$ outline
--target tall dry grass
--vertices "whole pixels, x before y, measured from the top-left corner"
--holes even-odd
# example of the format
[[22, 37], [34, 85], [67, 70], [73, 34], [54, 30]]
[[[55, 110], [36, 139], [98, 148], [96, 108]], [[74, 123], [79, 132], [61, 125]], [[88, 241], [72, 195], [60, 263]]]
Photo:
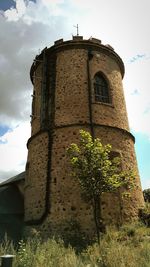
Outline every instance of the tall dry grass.
[[7, 253], [8, 254], [14, 254], [15, 256], [13, 263], [13, 267], [84, 267], [82, 266], [89, 267], [150, 267], [150, 229], [140, 224], [135, 225], [125, 225], [118, 231], [112, 228], [107, 229], [107, 233], [101, 238], [100, 244], [96, 243], [77, 253], [75, 249], [70, 246], [66, 247], [62, 240], [48, 239], [44, 241], [39, 237], [32, 238], [27, 240], [26, 242], [22, 240], [18, 243], [18, 248], [15, 249], [12, 243], [7, 240], [7, 237], [0, 245], [0, 255]]

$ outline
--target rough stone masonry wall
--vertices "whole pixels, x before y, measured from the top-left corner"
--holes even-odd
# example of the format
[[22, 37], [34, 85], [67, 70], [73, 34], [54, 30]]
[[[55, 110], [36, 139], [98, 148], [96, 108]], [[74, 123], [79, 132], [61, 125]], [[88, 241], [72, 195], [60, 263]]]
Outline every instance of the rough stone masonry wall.
[[[93, 219], [93, 212], [91, 206], [81, 199], [81, 192], [78, 184], [76, 180], [72, 178], [68, 165], [66, 155], [66, 149], [70, 144], [72, 142], [78, 142], [79, 130], [84, 126], [78, 126], [79, 124], [84, 125], [85, 123], [89, 123], [89, 114], [87, 66], [87, 51], [83, 49], [71, 49], [73, 50], [62, 51], [57, 55], [56, 74], [55, 110], [55, 125], [56, 127], [53, 140], [52, 155], [52, 170], [51, 174], [52, 180], [50, 187], [51, 197], [50, 196], [51, 210], [51, 215], [49, 216], [47, 225], [50, 225], [54, 232], [54, 229], [66, 228], [66, 224], [71, 220], [80, 222], [79, 223], [86, 232], [90, 232], [95, 231], [95, 227]], [[44, 224], [46, 228], [46, 222]]]
[[38, 135], [33, 137], [30, 141], [28, 145], [28, 150], [29, 150], [28, 154], [27, 167], [26, 173], [25, 194], [25, 221], [34, 220], [40, 219], [44, 213], [45, 211], [46, 188], [48, 161], [48, 133], [44, 132]]
[[[134, 170], [136, 173], [136, 186], [135, 190], [130, 191], [130, 198], [122, 198], [120, 194], [113, 194], [111, 198], [110, 195], [104, 197], [103, 204], [103, 217], [106, 223], [110, 223], [115, 222], [115, 223], [120, 222], [120, 223], [130, 221], [136, 219], [138, 215], [138, 211], [143, 205], [143, 196], [141, 190], [140, 178], [139, 177], [136, 159], [134, 148], [134, 142], [132, 137], [126, 132], [120, 132], [120, 130], [111, 128], [103, 127], [96, 127], [95, 131], [95, 135], [102, 139], [104, 144], [111, 143], [113, 151], [119, 152], [121, 157], [122, 167], [123, 170]], [[115, 208], [116, 205], [116, 210]]]
[[[71, 176], [71, 172], [66, 155], [66, 148], [70, 145], [70, 141], [77, 143], [78, 141], [78, 136], [80, 127], [69, 127], [71, 128], [64, 127], [56, 130], [53, 142], [52, 167], [52, 174], [51, 172], [52, 178], [50, 188], [50, 194], [51, 212], [48, 221], [47, 226], [49, 225], [52, 227], [53, 231], [56, 230], [65, 228], [67, 223], [70, 221], [77, 221], [81, 226], [82, 230], [88, 233], [96, 230], [95, 229], [93, 218], [93, 212], [91, 206], [83, 200], [79, 186], [77, 180]], [[86, 130], [90, 130], [87, 127]]]
[[88, 98], [87, 65], [87, 51], [83, 49], [71, 49], [73, 50], [68, 50], [60, 52], [57, 58], [56, 78], [56, 82], [55, 109], [56, 107], [55, 114], [55, 125], [57, 126], [89, 122], [89, 115]]
[[[53, 231], [59, 228], [65, 228], [65, 222], [72, 220], [77, 220], [85, 233], [93, 233], [95, 230], [92, 207], [82, 199], [80, 189], [78, 183], [71, 177], [66, 155], [66, 148], [73, 142], [78, 142], [79, 129], [83, 129], [91, 131], [90, 123], [89, 104], [89, 95], [88, 72], [87, 68], [88, 60], [88, 52], [86, 48], [82, 48], [63, 49], [57, 53], [55, 95], [55, 102], [51, 105], [55, 105], [54, 126], [52, 137], [52, 143], [51, 166], [48, 167], [51, 169], [51, 177], [46, 177], [47, 173], [48, 155], [48, 135], [44, 133], [39, 134], [29, 142], [29, 152], [28, 159], [29, 163], [28, 178], [26, 184], [25, 207], [27, 220], [38, 219], [43, 214], [44, 210], [46, 183], [46, 179], [50, 179], [49, 189], [50, 193], [49, 198], [49, 203], [50, 209], [46, 219], [41, 226], [42, 231]], [[100, 137], [103, 143], [112, 143], [114, 151], [118, 151], [122, 157], [122, 164], [123, 168], [128, 168], [133, 167], [137, 169], [133, 140], [130, 134], [126, 132], [129, 129], [122, 86], [122, 79], [119, 67], [114, 58], [102, 52], [94, 50], [93, 57], [89, 62], [89, 71], [91, 82], [92, 100], [92, 117], [95, 137]], [[104, 196], [102, 210], [103, 208], [103, 216], [106, 223], [115, 223], [125, 217], [132, 218], [137, 216], [138, 209], [143, 202], [139, 179], [137, 174], [137, 188], [132, 195], [132, 200], [121, 202], [118, 195]], [[112, 100], [112, 104], [105, 104], [95, 103], [93, 83], [94, 76], [97, 71], [103, 72], [109, 81], [110, 91]], [[38, 119], [32, 123], [32, 134], [37, 133], [39, 129]], [[40, 97], [40, 83], [35, 84], [36, 94]], [[40, 114], [40, 102], [36, 101], [37, 114]], [[39, 66], [39, 72], [41, 71]]]
[[36, 69], [34, 73], [34, 80], [33, 78], [34, 84], [33, 98], [32, 109], [31, 127], [31, 130], [32, 128], [31, 135], [32, 135], [36, 134], [39, 130], [40, 132], [40, 119], [41, 101], [41, 95], [42, 77], [42, 73], [43, 65], [41, 62]]
[[[93, 57], [90, 61], [90, 74], [91, 78], [92, 98], [92, 106], [93, 122], [96, 123], [104, 125], [108, 125], [120, 128], [127, 130], [129, 130], [126, 107], [125, 102], [122, 82], [122, 78], [119, 67], [115, 60], [109, 56], [101, 52], [95, 52], [97, 51], [93, 52]], [[94, 77], [97, 72], [100, 72], [105, 75], [106, 79], [107, 79], [110, 92], [110, 96], [111, 102], [110, 104], [104, 104], [96, 102], [94, 98]]]

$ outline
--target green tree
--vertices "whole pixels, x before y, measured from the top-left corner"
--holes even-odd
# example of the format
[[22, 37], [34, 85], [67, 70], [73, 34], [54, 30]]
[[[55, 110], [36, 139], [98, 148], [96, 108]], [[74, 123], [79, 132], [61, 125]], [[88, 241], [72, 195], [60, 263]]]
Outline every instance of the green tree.
[[150, 188], [146, 189], [143, 191], [143, 194], [145, 202], [149, 202], [150, 204]]
[[85, 130], [80, 130], [80, 134], [79, 145], [73, 143], [69, 146], [67, 150], [67, 154], [69, 158], [72, 170], [72, 175], [77, 178], [82, 191], [83, 196], [92, 204], [94, 217], [96, 227], [98, 242], [100, 239], [100, 232], [103, 232], [104, 226], [102, 221], [101, 210], [101, 197], [104, 192], [115, 192], [118, 188], [123, 187], [127, 190], [131, 189], [134, 184], [134, 175], [132, 171], [121, 171], [121, 162], [119, 157], [111, 158], [111, 149], [112, 149], [110, 144], [104, 145], [101, 142], [99, 138], [93, 139], [89, 132], [83, 131]]

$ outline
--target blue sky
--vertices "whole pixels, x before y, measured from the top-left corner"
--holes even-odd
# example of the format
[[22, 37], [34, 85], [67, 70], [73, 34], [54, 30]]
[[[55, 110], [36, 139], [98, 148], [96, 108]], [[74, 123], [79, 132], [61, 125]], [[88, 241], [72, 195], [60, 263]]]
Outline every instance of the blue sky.
[[5, 11], [6, 10], [10, 8], [11, 7], [15, 7], [15, 2], [12, 0], [0, 0], [0, 9]]
[[7, 132], [9, 131], [9, 127], [4, 125], [0, 125], [0, 136], [2, 136]]
[[[16, 6], [16, 2], [13, 0], [0, 0], [0, 10], [2, 10], [6, 11], [8, 9], [17, 7]], [[29, 0], [35, 2], [37, 1], [35, 0]]]
[[145, 186], [145, 188], [149, 188], [150, 178], [150, 143], [149, 139], [145, 134], [139, 133], [135, 133], [136, 141], [135, 146], [137, 158], [140, 175], [142, 179], [142, 182]]
[[120, 56], [123, 60], [125, 65], [125, 75], [123, 82], [130, 128], [136, 139], [136, 144], [135, 146], [140, 175], [143, 189], [150, 187], [150, 100], [149, 91], [150, 77], [149, 73], [150, 65], [150, 47], [149, 20], [150, 0], [125, 0], [51, 0], [0, 0], [0, 88], [0, 153], [1, 157], [0, 164], [0, 180], [8, 178], [15, 174], [24, 170], [27, 155], [26, 142], [30, 135], [30, 122], [31, 102], [32, 86], [29, 77], [29, 73], [30, 67], [36, 54], [46, 46], [51, 46], [56, 39], [63, 38], [68, 41], [76, 32], [74, 25], [79, 24], [79, 32], [86, 40], [92, 36], [96, 38], [101, 39], [103, 44], [110, 44]]

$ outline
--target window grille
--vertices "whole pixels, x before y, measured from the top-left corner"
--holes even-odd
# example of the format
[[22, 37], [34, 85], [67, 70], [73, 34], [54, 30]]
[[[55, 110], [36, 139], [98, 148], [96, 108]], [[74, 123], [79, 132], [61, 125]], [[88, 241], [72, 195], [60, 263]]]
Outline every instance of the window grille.
[[109, 91], [108, 84], [106, 80], [102, 75], [98, 73], [98, 74], [95, 75], [94, 80], [94, 87], [95, 101], [97, 102], [110, 103]]

